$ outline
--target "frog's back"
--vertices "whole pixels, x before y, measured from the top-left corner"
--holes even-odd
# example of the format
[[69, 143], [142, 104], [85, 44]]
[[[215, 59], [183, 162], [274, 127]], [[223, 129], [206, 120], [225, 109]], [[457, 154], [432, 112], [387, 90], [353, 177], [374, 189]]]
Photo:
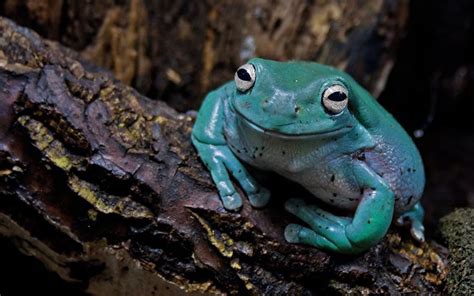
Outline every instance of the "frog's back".
[[425, 175], [422, 160], [418, 150], [411, 138], [399, 123], [395, 120], [391, 114], [387, 111], [364, 89], [356, 83], [351, 77], [354, 95], [358, 99], [352, 102], [351, 108], [357, 118], [365, 127], [374, 138], [376, 143], [375, 147], [364, 152], [363, 156], [368, 166], [372, 168], [378, 175], [385, 179], [394, 192], [396, 201], [395, 210], [398, 214], [404, 212], [411, 208], [414, 204], [420, 200], [423, 192], [425, 181]]

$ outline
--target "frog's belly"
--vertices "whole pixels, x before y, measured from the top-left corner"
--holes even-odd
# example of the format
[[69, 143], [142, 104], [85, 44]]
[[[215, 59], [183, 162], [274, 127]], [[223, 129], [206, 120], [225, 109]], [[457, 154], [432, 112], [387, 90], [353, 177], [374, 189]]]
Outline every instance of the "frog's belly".
[[[331, 152], [335, 149], [329, 145], [322, 146], [319, 150], [315, 150], [316, 145], [312, 144], [306, 148], [304, 143], [293, 143], [287, 142], [277, 143], [278, 139], [266, 138], [262, 137], [251, 141], [247, 137], [244, 141], [235, 139], [235, 140], [228, 138], [228, 142], [230, 147], [239, 159], [246, 163], [263, 170], [267, 170], [275, 172], [280, 175], [301, 185], [318, 199], [331, 205], [342, 209], [351, 210], [355, 210], [361, 197], [361, 190], [353, 173], [352, 166], [354, 165], [352, 156], [348, 155], [340, 154], [332, 159]], [[288, 198], [298, 197], [296, 196], [290, 196]]]
[[[276, 143], [272, 140], [263, 138], [253, 142], [230, 141], [230, 147], [239, 158], [252, 166], [265, 170], [273, 171], [301, 185], [318, 199], [332, 206], [346, 210], [355, 210], [363, 196], [363, 189], [359, 186], [352, 169], [354, 165], [359, 165], [363, 162], [386, 181], [394, 193], [395, 199], [395, 212], [399, 213], [404, 212], [413, 206], [421, 198], [423, 187], [419, 185], [424, 182], [424, 173], [422, 167], [417, 169], [416, 165], [408, 166], [415, 162], [405, 154], [403, 158], [395, 153], [402, 153], [380, 145], [374, 149], [367, 150], [361, 149], [351, 154], [340, 154], [331, 158], [327, 157], [332, 151], [301, 152], [306, 147], [292, 146], [287, 143]], [[355, 154], [364, 156], [357, 160]]]
[[275, 172], [301, 185], [318, 199], [338, 208], [349, 210], [355, 210], [363, 196], [363, 188], [359, 187], [357, 180], [353, 173], [353, 167], [364, 162], [371, 169], [385, 180], [394, 193], [395, 199], [395, 211], [401, 213], [412, 207], [420, 198], [423, 190], [424, 180], [424, 172], [420, 157], [412, 141], [405, 141], [401, 144], [390, 139], [385, 142], [379, 142], [370, 147], [359, 141], [355, 142], [349, 137], [339, 137], [338, 141], [304, 140], [293, 141], [269, 136], [243, 126], [228, 125], [226, 129], [226, 138], [229, 145], [237, 157], [244, 162], [261, 169]]

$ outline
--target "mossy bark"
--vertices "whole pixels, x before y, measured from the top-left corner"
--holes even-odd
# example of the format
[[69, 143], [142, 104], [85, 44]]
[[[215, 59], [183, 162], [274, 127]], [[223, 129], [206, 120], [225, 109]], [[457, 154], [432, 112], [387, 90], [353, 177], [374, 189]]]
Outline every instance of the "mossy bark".
[[443, 236], [447, 242], [450, 252], [450, 270], [446, 286], [449, 295], [469, 295], [473, 293], [474, 289], [474, 208], [460, 208], [441, 219], [441, 231]]
[[84, 290], [94, 294], [142, 294], [176, 295], [182, 289], [196, 293], [272, 295], [311, 295], [319, 292], [348, 293], [440, 293], [447, 270], [443, 249], [435, 244], [414, 245], [405, 230], [393, 229], [385, 240], [360, 257], [348, 257], [328, 254], [309, 247], [287, 244], [282, 235], [284, 227], [292, 217], [283, 211], [282, 200], [277, 199], [263, 210], [254, 210], [246, 202], [241, 212], [228, 212], [223, 209], [208, 173], [203, 167], [189, 141], [193, 117], [177, 112], [162, 102], [150, 100], [114, 78], [111, 73], [82, 60], [77, 53], [50, 41], [44, 40], [30, 30], [18, 26], [4, 18], [0, 19], [0, 234], [9, 238], [25, 253], [35, 257], [66, 281], [79, 282]]

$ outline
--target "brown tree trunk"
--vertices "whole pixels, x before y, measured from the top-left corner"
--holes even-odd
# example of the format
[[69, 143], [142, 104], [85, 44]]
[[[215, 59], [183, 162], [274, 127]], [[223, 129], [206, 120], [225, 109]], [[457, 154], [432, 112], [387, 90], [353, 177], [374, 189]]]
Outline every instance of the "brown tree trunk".
[[250, 0], [245, 1], [225, 0], [221, 1], [209, 0], [198, 1], [178, 0], [110, 0], [93, 1], [73, 0], [6, 0], [0, 7], [0, 15], [6, 15], [21, 24], [35, 29], [44, 37], [56, 40], [76, 50], [98, 65], [112, 70], [117, 78], [151, 97], [167, 101], [174, 107], [182, 111], [198, 107], [205, 93], [233, 77], [234, 70], [254, 55], [281, 60], [294, 59], [313, 60], [343, 68], [377, 96], [383, 89], [394, 60], [394, 55], [408, 16], [408, 0], [404, 0], [310, 1], [306, 0], [276, 1]]
[[282, 237], [283, 228], [291, 218], [283, 209], [281, 200], [276, 199], [264, 210], [254, 210], [246, 202], [241, 212], [233, 213], [223, 210], [208, 173], [200, 163], [189, 141], [193, 118], [175, 111], [163, 102], [150, 100], [117, 80], [108, 72], [84, 61], [73, 51], [44, 39], [4, 18], [0, 18], [0, 235], [8, 237], [22, 252], [36, 258], [66, 281], [80, 283], [82, 289], [94, 294], [176, 295], [181, 290], [210, 293], [288, 295], [324, 292], [393, 293], [411, 292], [419, 294], [439, 293], [447, 270], [443, 249], [432, 242], [416, 247], [402, 229], [393, 229], [385, 240], [361, 256], [351, 257], [331, 255], [313, 248], [287, 244]]

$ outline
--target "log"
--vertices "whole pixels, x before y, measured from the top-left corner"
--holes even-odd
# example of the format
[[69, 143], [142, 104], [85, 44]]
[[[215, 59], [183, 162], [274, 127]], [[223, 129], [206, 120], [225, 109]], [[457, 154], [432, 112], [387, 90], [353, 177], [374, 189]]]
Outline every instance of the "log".
[[92, 294], [180, 295], [184, 290], [191, 294], [270, 295], [309, 295], [322, 293], [393, 294], [409, 293], [424, 294], [439, 294], [442, 290], [447, 271], [446, 249], [432, 241], [419, 246], [415, 244], [404, 229], [393, 228], [383, 241], [360, 256], [345, 256], [325, 253], [314, 248], [285, 243], [282, 229], [294, 218], [285, 212], [282, 205], [290, 190], [275, 190], [276, 186], [269, 186], [276, 194], [269, 206], [261, 210], [252, 209], [246, 200], [240, 213], [224, 211], [208, 173], [200, 162], [189, 140], [194, 118], [188, 114], [178, 113], [163, 102], [149, 99], [113, 77], [111, 73], [83, 60], [77, 53], [54, 42], [42, 39], [39, 35], [4, 18], [0, 19], [0, 235], [14, 243], [21, 252], [34, 257], [67, 282], [79, 283], [82, 290]]

